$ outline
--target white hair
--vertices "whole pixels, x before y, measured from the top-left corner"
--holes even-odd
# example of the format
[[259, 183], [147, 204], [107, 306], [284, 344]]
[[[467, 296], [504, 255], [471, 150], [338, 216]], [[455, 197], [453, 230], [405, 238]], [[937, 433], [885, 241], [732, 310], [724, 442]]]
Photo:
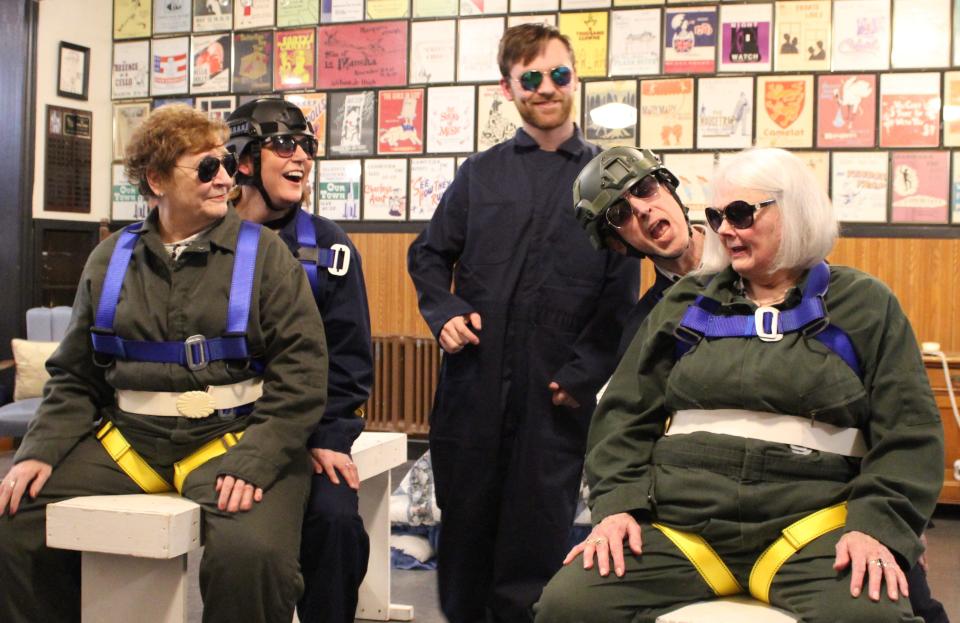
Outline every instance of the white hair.
[[[771, 272], [783, 269], [807, 269], [824, 260], [833, 248], [839, 233], [839, 226], [830, 200], [810, 168], [797, 156], [785, 150], [776, 148], [752, 148], [736, 154], [722, 162], [715, 175], [713, 183], [714, 196], [735, 194], [730, 191], [747, 190], [765, 193], [777, 201], [781, 216], [782, 238]], [[701, 266], [698, 272], [706, 274], [719, 272], [731, 264], [718, 235], [708, 226]]]

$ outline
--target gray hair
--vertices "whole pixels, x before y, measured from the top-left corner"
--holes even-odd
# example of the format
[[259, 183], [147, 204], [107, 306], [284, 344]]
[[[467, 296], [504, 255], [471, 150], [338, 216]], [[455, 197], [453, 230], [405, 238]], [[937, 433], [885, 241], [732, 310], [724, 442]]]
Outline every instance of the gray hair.
[[[839, 227], [830, 199], [808, 166], [794, 154], [780, 148], [752, 148], [736, 154], [722, 162], [715, 175], [713, 183], [714, 196], [721, 194], [721, 190], [742, 189], [765, 193], [777, 201], [781, 214], [782, 239], [772, 270], [809, 268], [823, 260], [832, 250], [839, 235]], [[701, 267], [698, 272], [707, 274], [721, 271], [731, 263], [717, 234], [708, 227]]]

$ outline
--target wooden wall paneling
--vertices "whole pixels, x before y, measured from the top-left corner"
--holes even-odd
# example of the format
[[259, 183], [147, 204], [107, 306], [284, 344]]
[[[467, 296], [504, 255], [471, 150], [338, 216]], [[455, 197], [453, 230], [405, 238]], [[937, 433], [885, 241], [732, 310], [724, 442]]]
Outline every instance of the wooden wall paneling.
[[370, 309], [373, 335], [400, 335], [422, 337], [432, 337], [430, 331], [419, 312], [415, 290], [406, 269], [407, 249], [417, 235], [410, 233], [351, 233], [351, 237], [362, 258]]

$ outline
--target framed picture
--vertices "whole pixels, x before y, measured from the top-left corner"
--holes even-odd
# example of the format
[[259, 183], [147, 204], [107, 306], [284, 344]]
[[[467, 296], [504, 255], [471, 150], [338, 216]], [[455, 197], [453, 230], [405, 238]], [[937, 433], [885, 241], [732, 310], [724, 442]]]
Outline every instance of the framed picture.
[[59, 96], [81, 100], [88, 100], [88, 95], [90, 52], [90, 48], [66, 42], [60, 41], [59, 53], [58, 86], [57, 92]]

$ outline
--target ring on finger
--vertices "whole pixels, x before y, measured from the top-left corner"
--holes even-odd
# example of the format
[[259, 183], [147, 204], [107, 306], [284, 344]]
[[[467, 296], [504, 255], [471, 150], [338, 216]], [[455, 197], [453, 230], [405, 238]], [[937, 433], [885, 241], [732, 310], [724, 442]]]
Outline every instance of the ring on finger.
[[871, 564], [874, 564], [881, 568], [885, 568], [891, 564], [879, 558], [871, 561], [870, 560]]
[[592, 539], [592, 543], [599, 546], [599, 545], [603, 545], [606, 543], [606, 539], [603, 537], [599, 537]]
[[14, 488], [16, 484], [16, 480], [14, 479], [10, 480], [5, 481], [5, 484], [9, 486], [12, 490]]

